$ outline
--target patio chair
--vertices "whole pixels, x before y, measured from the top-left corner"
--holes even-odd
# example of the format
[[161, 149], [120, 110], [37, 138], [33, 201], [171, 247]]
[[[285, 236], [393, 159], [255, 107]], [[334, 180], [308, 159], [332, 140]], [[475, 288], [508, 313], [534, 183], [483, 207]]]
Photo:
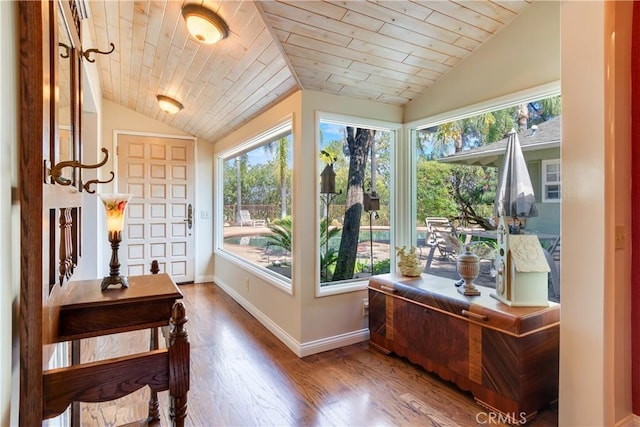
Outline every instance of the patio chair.
[[253, 227], [260, 226], [266, 226], [266, 220], [262, 219], [252, 219], [251, 216], [250, 212], [247, 210], [240, 210], [240, 226], [248, 225]]
[[240, 210], [239, 212], [240, 216], [239, 223], [240, 226], [244, 226], [246, 225], [253, 226], [254, 224], [253, 220], [251, 219], [251, 215], [249, 211], [247, 210]]
[[427, 228], [427, 234], [425, 238], [425, 242], [426, 246], [430, 247], [425, 268], [425, 273], [430, 267], [437, 249], [441, 260], [453, 260], [458, 250], [458, 236], [456, 230], [447, 218], [436, 218], [430, 217], [425, 220]]

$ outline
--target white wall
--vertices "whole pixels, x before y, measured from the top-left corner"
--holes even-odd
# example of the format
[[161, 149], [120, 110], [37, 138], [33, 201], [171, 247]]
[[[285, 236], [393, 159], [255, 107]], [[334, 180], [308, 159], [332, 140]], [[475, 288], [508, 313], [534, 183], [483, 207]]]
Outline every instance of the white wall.
[[[363, 289], [358, 291], [316, 298], [316, 286], [318, 279], [317, 263], [319, 258], [318, 227], [318, 181], [319, 177], [316, 120], [316, 111], [335, 113], [390, 122], [400, 123], [402, 116], [402, 108], [366, 101], [362, 101], [310, 91], [303, 91], [292, 95], [240, 129], [215, 144], [216, 155], [268, 129], [288, 116], [293, 114], [293, 203], [292, 212], [294, 219], [292, 295], [268, 283], [223, 255], [217, 255], [215, 259], [215, 281], [274, 333], [298, 355], [305, 355], [338, 347], [367, 339], [367, 318], [362, 316], [362, 304], [367, 292]], [[245, 286], [245, 280], [249, 280], [249, 291]]]
[[[620, 425], [620, 420], [627, 420], [632, 411], [632, 393], [631, 358], [632, 354], [630, 321], [632, 308], [631, 289], [631, 270], [632, 258], [630, 242], [632, 220], [631, 203], [631, 150], [631, 77], [631, 50], [633, 2], [614, 2], [607, 7], [607, 32], [615, 31], [615, 46], [609, 45], [609, 53], [615, 60], [610, 62], [615, 68], [614, 81], [607, 91], [607, 102], [616, 108], [608, 117], [613, 119], [612, 126], [607, 128], [615, 132], [608, 137], [608, 145], [611, 149], [612, 162], [607, 162], [609, 174], [606, 205], [615, 207], [615, 212], [607, 221], [608, 239], [615, 239], [611, 231], [612, 227], [622, 225], [627, 232], [623, 250], [615, 250], [613, 262], [614, 271], [609, 271], [609, 276], [616, 285], [605, 289], [611, 289], [608, 298], [608, 321], [605, 328], [613, 327], [613, 333], [607, 333], [611, 340], [606, 344], [613, 349], [605, 363], [611, 367], [610, 378], [612, 385], [612, 392], [607, 401], [606, 405], [614, 405], [614, 420]], [[609, 265], [610, 259], [606, 259], [604, 265]]]
[[478, 103], [549, 83], [556, 82], [560, 79], [560, 25], [559, 2], [549, 1], [540, 1], [534, 3], [506, 27], [496, 34], [488, 41], [421, 95], [409, 103], [405, 111], [404, 121], [405, 123], [447, 112]]
[[[293, 295], [273, 286], [226, 257], [216, 254], [214, 261], [214, 281], [241, 304], [286, 344], [295, 351], [300, 341], [302, 326], [300, 303], [300, 286], [295, 277], [300, 274], [298, 268], [293, 268]], [[301, 93], [295, 93], [247, 124], [215, 144], [214, 156], [265, 131], [292, 115], [293, 119], [293, 140], [294, 176], [298, 171], [301, 146], [311, 142], [303, 141], [301, 126]], [[294, 204], [300, 187], [296, 178], [293, 179]], [[298, 260], [298, 251], [295, 241], [293, 259]], [[216, 227], [214, 233], [223, 232]]]
[[[82, 84], [83, 102], [81, 137], [82, 141], [82, 162], [86, 164], [98, 164], [103, 158], [103, 153], [99, 151], [101, 147], [102, 125], [100, 119], [102, 115], [101, 104], [102, 94], [96, 65], [83, 60], [82, 65], [82, 72], [83, 80]], [[110, 251], [101, 239], [96, 239], [95, 234], [84, 232], [82, 236], [82, 258], [91, 261], [78, 263], [82, 267], [74, 273], [76, 279], [92, 279], [104, 275], [102, 268], [105, 264], [93, 261], [105, 258]], [[97, 196], [83, 191], [82, 210], [82, 223], [94, 224], [96, 218], [101, 217], [103, 208]], [[82, 173], [83, 181], [87, 181], [104, 175], [104, 171], [99, 169], [84, 169]], [[88, 34], [86, 21], [83, 21], [83, 38]], [[92, 186], [91, 189], [98, 192], [103, 190], [101, 186]]]
[[[194, 218], [195, 226], [198, 231], [195, 236], [196, 257], [195, 272], [195, 283], [213, 282], [214, 264], [213, 245], [214, 241], [213, 228], [214, 215], [213, 214], [213, 201], [214, 197], [213, 186], [213, 170], [214, 148], [212, 144], [197, 140], [195, 149], [196, 163], [196, 191], [194, 213]], [[207, 212], [207, 218], [203, 218], [202, 212]]]
[[[321, 351], [336, 347], [332, 342], [345, 344], [361, 341], [363, 337], [368, 339], [368, 318], [362, 315], [363, 299], [368, 297], [366, 289], [358, 291], [328, 296], [317, 297], [315, 288], [320, 273], [310, 266], [316, 266], [319, 259], [318, 221], [317, 216], [319, 209], [318, 181], [321, 171], [317, 168], [318, 160], [316, 121], [316, 112], [325, 112], [401, 124], [403, 111], [400, 107], [372, 102], [362, 101], [311, 91], [302, 91], [302, 148], [301, 157], [296, 157], [298, 174], [295, 180], [300, 189], [294, 187], [294, 199], [298, 195], [305, 195], [294, 200], [296, 227], [299, 242], [305, 242], [296, 248], [296, 253], [304, 267], [296, 277], [300, 284], [302, 320], [302, 330], [301, 341], [308, 352]], [[398, 132], [396, 144], [402, 144], [402, 133]]]
[[561, 325], [559, 426], [597, 426], [630, 423], [631, 414], [630, 361], [630, 300], [630, 251], [628, 243], [620, 250], [615, 249], [614, 229], [617, 222], [629, 229], [630, 220], [629, 179], [630, 120], [629, 73], [631, 2], [567, 2], [562, 4], [562, 94], [563, 98], [562, 161], [563, 196], [562, 229], [562, 310]]
[[0, 168], [2, 174], [0, 181], [0, 242], [0, 271], [4, 280], [0, 288], [0, 425], [6, 426], [17, 423], [17, 407], [18, 403], [17, 392], [19, 384], [19, 341], [18, 318], [19, 296], [19, 266], [20, 230], [18, 205], [12, 201], [12, 188], [17, 190], [18, 174], [17, 155], [19, 134], [18, 115], [18, 93], [20, 85], [19, 75], [18, 48], [17, 3], [0, 1], [0, 50], [3, 56], [0, 66]]

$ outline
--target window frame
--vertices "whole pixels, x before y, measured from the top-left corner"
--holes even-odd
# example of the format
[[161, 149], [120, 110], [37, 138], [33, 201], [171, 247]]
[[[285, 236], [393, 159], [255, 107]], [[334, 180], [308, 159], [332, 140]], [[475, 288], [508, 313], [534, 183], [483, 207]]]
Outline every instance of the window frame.
[[[396, 175], [398, 146], [403, 128], [403, 124], [324, 111], [316, 111], [315, 118], [315, 145], [316, 159], [320, 149], [320, 122], [326, 122], [338, 125], [360, 127], [388, 132], [391, 134], [390, 153], [390, 168], [391, 172], [389, 206], [389, 230], [390, 248], [394, 248], [396, 239], [395, 224], [396, 219], [397, 179]], [[365, 277], [332, 282], [323, 286], [325, 282], [321, 282], [320, 247], [317, 247], [316, 254], [315, 296], [320, 297], [365, 290], [367, 289], [369, 278]], [[318, 158], [316, 165], [316, 175], [318, 179], [314, 194], [316, 203], [322, 203], [320, 199], [320, 174], [324, 166]], [[320, 223], [322, 219], [319, 208], [316, 213], [315, 229], [316, 233], [316, 241], [320, 243]], [[390, 256], [391, 272], [395, 272], [395, 251], [390, 249]]]
[[[541, 161], [541, 190], [542, 196], [541, 201], [544, 203], [560, 203], [562, 196], [562, 186], [561, 163], [561, 159], [549, 159]], [[558, 165], [558, 174], [560, 179], [557, 181], [547, 181], [547, 171], [546, 169], [548, 165]], [[559, 189], [559, 198], [551, 198], [547, 197], [547, 185], [557, 185]]]
[[418, 238], [417, 203], [416, 175], [417, 161], [416, 151], [417, 147], [417, 131], [441, 124], [450, 122], [513, 106], [517, 104], [561, 95], [561, 86], [560, 81], [556, 81], [514, 93], [480, 102], [456, 109], [444, 112], [405, 124], [409, 140], [411, 178], [409, 183], [410, 193], [410, 207], [411, 215], [409, 227], [410, 233], [410, 244], [417, 245]]
[[[260, 147], [283, 136], [291, 135], [292, 140], [291, 144], [292, 158], [295, 145], [293, 129], [293, 116], [289, 115], [284, 119], [278, 122], [259, 133], [228, 149], [223, 150], [216, 154], [215, 163], [215, 194], [214, 198], [216, 217], [214, 228], [215, 232], [214, 245], [214, 254], [237, 265], [277, 288], [293, 296], [293, 278], [296, 270], [294, 258], [295, 236], [292, 240], [291, 257], [291, 279], [260, 265], [251, 262], [224, 248], [224, 162]], [[294, 195], [292, 184], [291, 191], [292, 206]], [[295, 162], [292, 162], [292, 172], [295, 167]]]

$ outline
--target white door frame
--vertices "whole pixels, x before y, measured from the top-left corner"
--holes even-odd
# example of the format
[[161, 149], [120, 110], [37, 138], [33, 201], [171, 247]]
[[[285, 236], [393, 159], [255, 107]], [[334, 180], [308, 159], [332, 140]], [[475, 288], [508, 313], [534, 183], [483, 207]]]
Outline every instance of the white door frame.
[[[192, 201], [193, 209], [193, 220], [194, 226], [196, 221], [195, 208], [195, 200], [198, 196], [195, 192], [197, 177], [196, 146], [197, 138], [189, 135], [183, 135], [160, 133], [123, 130], [113, 130], [112, 152], [116, 154], [113, 160], [112, 164], [116, 178], [114, 185], [114, 191], [118, 191], [121, 178], [120, 171], [118, 167], [119, 155], [118, 141], [120, 136], [135, 136], [155, 138], [164, 138], [188, 141], [192, 142], [193, 146], [193, 158], [191, 160], [193, 167], [193, 182], [188, 182], [188, 185], [193, 185], [194, 191], [194, 200]], [[197, 248], [195, 236], [193, 238], [193, 252], [189, 258], [189, 262], [193, 264], [190, 269], [192, 273], [190, 278], [187, 282], [195, 280], [196, 272]], [[120, 257], [126, 259], [125, 255]], [[149, 274], [146, 270], [144, 274]]]

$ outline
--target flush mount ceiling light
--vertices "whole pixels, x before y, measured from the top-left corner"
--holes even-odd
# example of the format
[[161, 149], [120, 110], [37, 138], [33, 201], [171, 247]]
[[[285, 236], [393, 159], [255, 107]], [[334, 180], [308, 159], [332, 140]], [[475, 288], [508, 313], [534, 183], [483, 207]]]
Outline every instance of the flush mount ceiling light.
[[193, 4], [185, 4], [182, 9], [182, 14], [187, 26], [189, 32], [197, 41], [207, 44], [213, 44], [227, 37], [229, 32], [229, 28], [223, 19], [213, 11], [201, 5]]
[[184, 108], [182, 104], [178, 101], [170, 97], [163, 95], [157, 95], [158, 104], [161, 109], [166, 112], [172, 114], [176, 113]]

